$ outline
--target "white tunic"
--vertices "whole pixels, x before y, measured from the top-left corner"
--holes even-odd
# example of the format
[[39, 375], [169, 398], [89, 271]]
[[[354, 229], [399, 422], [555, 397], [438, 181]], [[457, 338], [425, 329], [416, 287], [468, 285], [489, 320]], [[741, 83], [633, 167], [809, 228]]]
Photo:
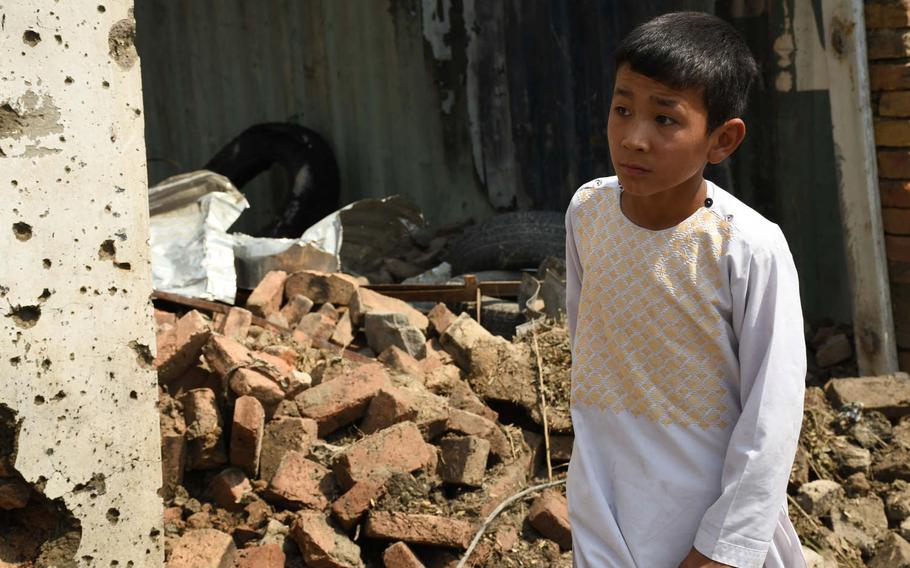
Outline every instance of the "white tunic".
[[567, 309], [573, 356], [571, 407], [575, 436], [567, 487], [575, 564], [578, 568], [677, 568], [692, 547], [718, 562], [745, 568], [804, 568], [800, 543], [787, 514], [786, 489], [801, 426], [806, 362], [797, 272], [781, 229], [721, 188], [707, 182], [712, 208], [702, 207], [678, 226], [656, 231], [637, 226], [622, 213], [617, 177], [596, 179], [577, 190], [567, 212]]

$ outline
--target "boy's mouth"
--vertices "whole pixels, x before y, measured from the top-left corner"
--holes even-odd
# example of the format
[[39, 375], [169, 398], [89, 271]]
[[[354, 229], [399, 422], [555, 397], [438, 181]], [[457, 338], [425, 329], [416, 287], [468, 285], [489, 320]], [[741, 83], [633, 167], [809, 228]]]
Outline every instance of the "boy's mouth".
[[640, 165], [632, 163], [625, 163], [621, 162], [618, 164], [621, 171], [629, 175], [643, 175], [650, 172], [651, 170]]

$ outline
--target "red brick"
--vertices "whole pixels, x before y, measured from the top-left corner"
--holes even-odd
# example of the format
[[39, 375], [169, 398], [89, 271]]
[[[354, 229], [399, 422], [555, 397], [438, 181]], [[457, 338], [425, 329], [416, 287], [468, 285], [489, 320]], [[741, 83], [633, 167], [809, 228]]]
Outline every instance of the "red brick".
[[894, 180], [880, 180], [879, 184], [881, 196], [881, 202], [883, 207], [905, 208], [910, 208], [910, 181]]
[[382, 362], [389, 368], [396, 371], [410, 376], [422, 381], [424, 376], [424, 370], [419, 361], [397, 346], [392, 345], [379, 355], [378, 360]]
[[903, 373], [868, 377], [831, 379], [825, 386], [825, 392], [836, 408], [849, 404], [857, 404], [867, 411], [877, 410], [892, 419], [898, 419], [904, 416], [910, 415], [910, 377]]
[[189, 531], [174, 543], [167, 565], [168, 568], [230, 568], [233, 564], [236, 552], [236, 548], [230, 536], [217, 530], [209, 528]]
[[474, 436], [444, 438], [439, 444], [440, 450], [440, 475], [444, 482], [471, 487], [480, 487], [482, 484], [490, 451], [490, 443], [484, 439]]
[[238, 551], [235, 559], [234, 568], [284, 568], [286, 561], [285, 555], [280, 545], [274, 543], [245, 548]]
[[341, 273], [328, 273], [316, 271], [301, 271], [289, 276], [285, 285], [285, 294], [288, 298], [300, 294], [310, 299], [316, 304], [330, 303], [336, 306], [347, 306], [354, 292], [360, 287], [360, 283], [355, 277]]
[[892, 235], [910, 235], [910, 209], [887, 208], [883, 208], [882, 213], [882, 219], [885, 232]]
[[480, 348], [486, 344], [496, 342], [496, 337], [483, 327], [466, 313], [462, 313], [446, 330], [441, 336], [440, 341], [446, 351], [450, 354], [457, 365], [466, 371], [470, 369], [474, 350]]
[[252, 323], [252, 313], [245, 309], [237, 307], [232, 307], [228, 312], [222, 324], [218, 329], [221, 334], [231, 339], [241, 341], [246, 338]]
[[284, 358], [280, 356], [263, 351], [251, 351], [250, 354], [254, 361], [254, 365], [261, 366], [264, 362], [267, 369], [262, 369], [262, 372], [266, 372], [271, 376], [276, 379], [282, 376], [288, 375], [295, 369], [295, 365], [290, 363]]
[[280, 313], [285, 319], [289, 327], [296, 327], [302, 317], [310, 312], [314, 304], [312, 300], [300, 294], [296, 294], [288, 299], [286, 305], [282, 308]]
[[551, 435], [550, 446], [551, 457], [554, 462], [566, 462], [570, 461], [574, 444], [574, 435]]
[[458, 318], [448, 308], [444, 303], [437, 303], [430, 311], [427, 315], [431, 327], [438, 335], [442, 335], [451, 323], [452, 323]]
[[271, 416], [285, 395], [280, 385], [269, 376], [248, 368], [239, 368], [230, 375], [229, 386], [232, 392], [238, 397], [251, 396], [257, 399], [262, 405], [267, 416]]
[[191, 368], [167, 385], [167, 389], [171, 396], [178, 397], [195, 388], [209, 388], [216, 392], [217, 397], [221, 402], [222, 382], [219, 376], [197, 365]]
[[230, 462], [239, 467], [250, 477], [254, 478], [258, 475], [259, 465], [264, 429], [265, 412], [260, 402], [255, 397], [247, 396], [242, 396], [235, 401], [230, 446]]
[[889, 260], [900, 262], [910, 262], [910, 237], [885, 235], [886, 255]]
[[[337, 323], [341, 315], [338, 308], [337, 308], [331, 303], [324, 303], [316, 312], [326, 315], [336, 323]], [[343, 308], [346, 312], [347, 311], [346, 307]]]
[[546, 490], [532, 504], [528, 518], [532, 526], [544, 536], [557, 543], [564, 550], [572, 549], [572, 538], [566, 500], [564, 496], [558, 492], [551, 490]]
[[425, 566], [416, 556], [404, 542], [397, 542], [386, 549], [383, 554], [383, 561], [385, 568], [425, 568]]
[[281, 369], [286, 369], [286, 373], [293, 371], [296, 367], [299, 360], [299, 355], [297, 350], [287, 345], [272, 345], [264, 348], [263, 351], [253, 353], [262, 353], [276, 357], [282, 360], [286, 366]]
[[236, 512], [244, 509], [244, 505], [240, 502], [244, 497], [252, 492], [252, 487], [248, 478], [240, 469], [231, 467], [224, 470], [214, 477], [210, 484], [209, 489], [213, 499], [221, 508]]
[[893, 261], [889, 259], [888, 266], [889, 279], [891, 283], [906, 283], [910, 284], [910, 263]]
[[910, 91], [891, 91], [882, 93], [879, 100], [878, 109], [879, 116], [884, 117], [906, 117], [910, 116]]
[[308, 459], [302, 454], [298, 452], [288, 452], [281, 461], [264, 494], [266, 499], [273, 502], [299, 507], [321, 510], [327, 507], [329, 503], [327, 495], [331, 494], [334, 484], [331, 473], [328, 469], [317, 463]]
[[910, 64], [904, 63], [873, 63], [869, 65], [870, 71], [870, 89], [873, 91], [887, 91], [902, 90], [910, 88]]
[[334, 469], [340, 485], [345, 489], [350, 488], [356, 483], [368, 480], [382, 480], [397, 472], [411, 472], [421, 469], [431, 469], [435, 467], [437, 459], [435, 448], [425, 442], [417, 426], [410, 422], [404, 422], [390, 427], [362, 439], [342, 452], [335, 460]]
[[314, 419], [319, 424], [319, 436], [323, 437], [338, 429], [359, 419], [365, 412], [371, 400], [381, 388], [387, 384], [388, 378], [384, 367], [378, 363], [370, 363], [359, 367], [349, 374], [314, 386], [297, 396], [296, 400], [301, 416]]
[[253, 361], [250, 351], [244, 346], [236, 341], [220, 335], [213, 335], [206, 345], [202, 349], [205, 358], [211, 369], [219, 375], [224, 376], [239, 367], [243, 367], [251, 365]]
[[890, 59], [905, 58], [910, 56], [910, 33], [904, 30], [894, 29], [874, 29], [867, 32], [867, 54], [869, 59]]
[[417, 417], [418, 411], [414, 397], [404, 390], [393, 387], [383, 387], [371, 401], [359, 428], [365, 433], [370, 434], [401, 422], [412, 420]]
[[351, 316], [349, 311], [346, 311], [340, 318], [330, 339], [332, 343], [334, 343], [343, 347], [347, 347], [354, 339], [353, 326], [351, 320]]
[[211, 334], [210, 323], [198, 312], [193, 309], [178, 320], [175, 327], [169, 331], [158, 335], [157, 355], [154, 364], [158, 372], [159, 381], [163, 384], [167, 384], [185, 372], [198, 361], [199, 353]]
[[495, 476], [487, 485], [486, 489], [487, 499], [479, 507], [477, 511], [480, 517], [485, 518], [503, 501], [526, 487], [529, 476], [528, 472], [529, 466], [528, 461], [517, 460], [490, 471]]
[[449, 432], [454, 432], [470, 436], [476, 436], [487, 440], [490, 444], [490, 449], [495, 456], [504, 461], [510, 457], [512, 452], [512, 445], [497, 423], [482, 416], [458, 409], [450, 409], [445, 429]]
[[159, 329], [163, 327], [172, 327], [176, 326], [178, 318], [174, 313], [161, 310], [155, 308], [154, 314], [156, 325]]
[[409, 514], [401, 512], [386, 512], [372, 511], [369, 515], [363, 532], [367, 537], [401, 541], [411, 544], [457, 548], [466, 548], [473, 535], [472, 525], [467, 522], [457, 519], [425, 514]]
[[270, 271], [256, 287], [250, 295], [246, 303], [246, 307], [255, 315], [265, 318], [274, 313], [278, 312], [280, 308], [284, 290], [284, 285], [288, 274], [283, 271]]
[[332, 512], [343, 528], [350, 531], [358, 523], [366, 511], [372, 507], [374, 502], [382, 496], [385, 491], [384, 482], [368, 480], [356, 484], [333, 503]]
[[266, 423], [260, 460], [260, 479], [270, 481], [287, 452], [298, 452], [306, 455], [317, 436], [317, 423], [311, 419], [292, 417], [281, 417]]
[[900, 28], [910, 26], [910, 2], [903, 0], [898, 2], [865, 2], [864, 5], [866, 27], [871, 29], [878, 28]]
[[875, 122], [875, 141], [878, 146], [901, 147], [906, 147], [910, 146], [910, 121], [897, 119], [892, 120], [879, 120]]
[[209, 389], [193, 389], [181, 397], [188, 434], [187, 469], [209, 469], [228, 462], [222, 434], [223, 428], [221, 413], [217, 405], [214, 392]]
[[335, 332], [336, 323], [331, 317], [323, 313], [317, 312], [312, 312], [302, 317], [295, 330], [295, 334], [299, 332], [305, 335], [311, 342], [315, 342], [317, 345], [330, 339]]
[[161, 439], [162, 479], [161, 498], [168, 499], [173, 497], [178, 486], [182, 484], [187, 457], [186, 426], [182, 409], [171, 396], [163, 393], [159, 395], [158, 411]]
[[360, 287], [351, 298], [350, 310], [352, 322], [356, 326], [362, 326], [364, 322], [363, 317], [366, 313], [375, 311], [380, 312], [394, 312], [406, 315], [410, 323], [422, 331], [426, 330], [429, 324], [427, 317], [404, 301], [386, 296], [374, 291]]
[[360, 548], [345, 535], [331, 527], [322, 513], [310, 512], [300, 512], [297, 516], [291, 528], [291, 535], [301, 551], [306, 565], [316, 568], [363, 568], [363, 563], [360, 556]]

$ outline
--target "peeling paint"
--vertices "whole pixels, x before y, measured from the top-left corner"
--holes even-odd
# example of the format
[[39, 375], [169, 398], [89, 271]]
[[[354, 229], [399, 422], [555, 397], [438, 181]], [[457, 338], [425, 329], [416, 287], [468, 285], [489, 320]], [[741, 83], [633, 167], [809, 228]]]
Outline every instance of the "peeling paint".
[[422, 9], [423, 37], [430, 44], [434, 58], [438, 61], [450, 61], [452, 57], [452, 47], [447, 42], [446, 37], [451, 29], [450, 11], [452, 6], [451, 0], [423, 0]]
[[61, 151], [57, 145], [48, 145], [52, 136], [62, 133], [64, 129], [61, 120], [60, 112], [50, 95], [42, 95], [30, 90], [14, 101], [0, 103], [0, 155], [7, 157], [28, 157], [44, 155]]
[[135, 48], [135, 21], [132, 18], [119, 20], [111, 28], [109, 34], [109, 56], [123, 69], [130, 69], [138, 60], [138, 55]]

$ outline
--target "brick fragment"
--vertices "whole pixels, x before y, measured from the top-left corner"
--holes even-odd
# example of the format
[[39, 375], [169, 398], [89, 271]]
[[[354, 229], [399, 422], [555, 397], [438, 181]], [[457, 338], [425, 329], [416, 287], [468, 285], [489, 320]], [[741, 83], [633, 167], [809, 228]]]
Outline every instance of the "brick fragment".
[[420, 329], [410, 324], [406, 315], [402, 313], [373, 311], [364, 315], [364, 329], [370, 348], [377, 353], [381, 353], [391, 346], [397, 346], [415, 358], [420, 359], [426, 357], [426, 339]]
[[199, 352], [206, 343], [211, 332], [210, 323], [197, 311], [193, 310], [181, 317], [173, 328], [157, 336], [157, 356], [153, 363], [158, 372], [159, 381], [163, 384], [167, 384], [185, 372], [198, 361]]
[[235, 560], [234, 568], [285, 568], [286, 557], [280, 545], [273, 543], [245, 548], [238, 551]]
[[888, 529], [888, 521], [885, 514], [883, 501], [877, 496], [871, 494], [870, 496], [846, 500], [834, 507], [831, 513], [831, 526], [834, 533], [862, 551], [866, 555], [871, 554], [874, 549], [876, 541], [885, 536]]
[[237, 307], [230, 308], [218, 330], [224, 336], [234, 340], [241, 341], [246, 338], [252, 323], [252, 313], [244, 308]]
[[230, 462], [240, 468], [251, 478], [255, 478], [258, 474], [264, 429], [265, 412], [261, 403], [255, 397], [247, 396], [242, 396], [235, 401], [230, 446]]
[[871, 29], [884, 28], [898, 28], [910, 26], [910, 3], [905, 0], [885, 2], [864, 2], [864, 18], [866, 27]]
[[255, 315], [265, 318], [274, 313], [278, 312], [282, 301], [287, 273], [283, 271], [269, 271], [252, 292], [246, 303], [246, 307]]
[[233, 566], [236, 550], [234, 543], [230, 536], [218, 530], [207, 528], [188, 531], [178, 540], [174, 544], [167, 564], [167, 568], [229, 568]]
[[825, 386], [825, 391], [835, 408], [851, 403], [861, 404], [865, 411], [874, 410], [881, 412], [889, 418], [896, 419], [910, 414], [910, 375], [903, 373], [871, 377], [831, 379]]
[[[496, 337], [494, 336], [466, 313], [462, 313], [455, 321], [450, 324], [440, 338], [441, 344], [450, 355], [458, 366], [465, 370], [470, 370], [471, 366], [473, 351], [484, 345], [496, 342]], [[499, 342], [504, 341], [500, 337]]]
[[427, 315], [432, 330], [436, 332], [437, 335], [441, 335], [445, 332], [449, 325], [455, 321], [456, 317], [454, 313], [452, 313], [444, 303], [437, 303], [430, 311]]
[[469, 412], [458, 409], [450, 409], [445, 429], [449, 432], [453, 432], [483, 438], [489, 442], [491, 452], [501, 460], [506, 461], [512, 454], [512, 445], [497, 423], [485, 417]]
[[295, 330], [295, 333], [300, 332], [312, 342], [319, 344], [327, 341], [331, 338], [335, 331], [336, 321], [324, 313], [320, 312], [312, 312], [302, 317]]
[[319, 436], [323, 437], [341, 427], [351, 423], [362, 417], [371, 400], [381, 388], [387, 384], [388, 378], [384, 367], [378, 363], [371, 363], [359, 366], [349, 374], [314, 386], [295, 397], [301, 416], [314, 419], [319, 424]]
[[332, 513], [342, 527], [346, 530], [352, 530], [362, 517], [385, 492], [385, 484], [380, 481], [367, 480], [357, 483], [332, 504]]
[[362, 568], [364, 565], [361, 559], [359, 547], [345, 535], [329, 525], [322, 513], [310, 512], [302, 512], [297, 515], [291, 528], [291, 535], [301, 551], [306, 565], [316, 568]]
[[875, 138], [876, 144], [880, 146], [901, 147], [905, 147], [910, 146], [910, 124], [905, 120], [896, 119], [898, 120], [879, 120], [875, 122]]
[[291, 452], [297, 452], [306, 455], [317, 436], [317, 425], [315, 421], [306, 418], [282, 417], [273, 420], [266, 424], [263, 438], [260, 462], [260, 479], [267, 481], [271, 480], [285, 455]]
[[334, 481], [330, 471], [321, 465], [308, 459], [301, 453], [293, 451], [285, 454], [279, 465], [266, 490], [264, 496], [268, 501], [296, 507], [302, 507], [321, 510], [327, 507], [329, 502], [327, 496], [331, 493], [334, 486]]
[[436, 466], [437, 458], [435, 447], [425, 442], [417, 426], [410, 422], [404, 422], [385, 429], [364, 438], [341, 453], [336, 459], [334, 465], [335, 474], [342, 488], [349, 489], [356, 483], [368, 480], [382, 480], [394, 473], [401, 472], [409, 473], [421, 469], [428, 469]]
[[353, 326], [351, 320], [350, 312], [348, 311], [341, 315], [330, 339], [331, 342], [346, 348], [354, 339]]
[[893, 29], [872, 29], [867, 32], [867, 55], [869, 59], [890, 59], [905, 58], [910, 56], [910, 33], [905, 30]]
[[316, 271], [301, 271], [289, 276], [285, 285], [285, 295], [289, 298], [295, 295], [302, 295], [310, 299], [316, 304], [330, 303], [336, 306], [347, 306], [354, 292], [360, 287], [360, 283], [355, 277], [342, 273], [328, 273]]
[[808, 513], [815, 516], [823, 516], [828, 514], [835, 503], [844, 497], [844, 491], [841, 485], [831, 480], [823, 479], [820, 479], [803, 484], [799, 489], [796, 498], [799, 505]]
[[910, 235], [910, 209], [886, 207], [882, 209], [882, 218], [884, 229], [886, 234], [895, 235]]
[[183, 414], [182, 409], [172, 397], [162, 394], [159, 398], [159, 422], [161, 438], [162, 480], [161, 497], [166, 500], [173, 497], [177, 488], [182, 484], [184, 471], [186, 467], [187, 454], [186, 425]]
[[238, 468], [231, 467], [224, 470], [214, 477], [210, 483], [209, 490], [215, 502], [224, 509], [236, 512], [244, 509], [244, 505], [241, 500], [251, 493], [253, 489], [247, 476]]
[[[910, 237], [887, 235], [885, 236], [886, 254], [889, 261], [894, 261], [898, 263], [910, 263]], [[889, 270], [892, 280], [895, 280], [894, 273]]]
[[397, 542], [386, 549], [383, 554], [383, 561], [385, 568], [425, 568], [425, 566], [404, 542]]
[[557, 491], [546, 490], [532, 504], [528, 518], [532, 526], [544, 536], [557, 543], [564, 550], [572, 549], [572, 539], [569, 521], [566, 498]]
[[188, 451], [187, 456], [187, 469], [209, 469], [228, 462], [222, 434], [223, 426], [221, 413], [216, 402], [214, 392], [209, 389], [193, 389], [188, 392], [180, 399], [184, 409], [184, 414], [187, 426]]
[[388, 512], [373, 511], [369, 514], [364, 530], [366, 537], [401, 541], [411, 544], [457, 548], [466, 548], [473, 535], [472, 526], [463, 520], [426, 514], [411, 514], [400, 512]]
[[219, 335], [213, 335], [202, 350], [205, 359], [211, 369], [216, 373], [223, 376], [240, 367], [248, 366], [253, 364], [253, 359], [250, 350], [235, 340]]
[[288, 298], [285, 306], [281, 309], [280, 313], [285, 319], [289, 327], [296, 327], [302, 317], [310, 312], [314, 304], [312, 300], [301, 294], [296, 294]]
[[418, 410], [415, 399], [407, 391], [393, 387], [385, 387], [379, 390], [369, 404], [360, 428], [364, 433], [370, 434], [398, 423], [415, 419], [418, 414]]
[[882, 94], [879, 101], [878, 111], [880, 116], [885, 117], [906, 117], [910, 116], [910, 91], [890, 91]]
[[910, 178], [910, 151], [899, 149], [880, 149], [877, 151], [878, 173], [881, 178], [892, 179], [903, 179]]
[[424, 376], [424, 370], [419, 361], [412, 356], [407, 352], [396, 346], [392, 345], [380, 353], [378, 360], [382, 362], [389, 368], [398, 372], [403, 373], [422, 381]]
[[482, 484], [490, 451], [490, 444], [487, 440], [474, 436], [444, 438], [439, 444], [441, 456], [439, 471], [444, 482], [471, 487], [480, 487]]
[[176, 326], [178, 320], [177, 315], [171, 312], [157, 309], [154, 309], [154, 316], [157, 328], [160, 329], [164, 327], [172, 327]]
[[232, 392], [239, 397], [252, 396], [260, 402], [267, 416], [271, 416], [285, 395], [280, 385], [269, 376], [252, 369], [244, 368], [239, 368], [230, 375], [229, 386]]
[[876, 548], [875, 556], [871, 559], [867, 565], [870, 568], [910, 568], [910, 542], [895, 533], [888, 533], [883, 540]]
[[426, 316], [404, 301], [389, 297], [362, 287], [357, 289], [351, 299], [350, 308], [351, 318], [354, 325], [359, 326], [363, 325], [365, 314], [373, 311], [402, 313], [407, 317], [410, 323], [422, 331], [427, 329], [429, 322]]
[[902, 90], [910, 88], [910, 64], [902, 63], [873, 63], [869, 65], [870, 73], [870, 89], [873, 91], [887, 91]]

